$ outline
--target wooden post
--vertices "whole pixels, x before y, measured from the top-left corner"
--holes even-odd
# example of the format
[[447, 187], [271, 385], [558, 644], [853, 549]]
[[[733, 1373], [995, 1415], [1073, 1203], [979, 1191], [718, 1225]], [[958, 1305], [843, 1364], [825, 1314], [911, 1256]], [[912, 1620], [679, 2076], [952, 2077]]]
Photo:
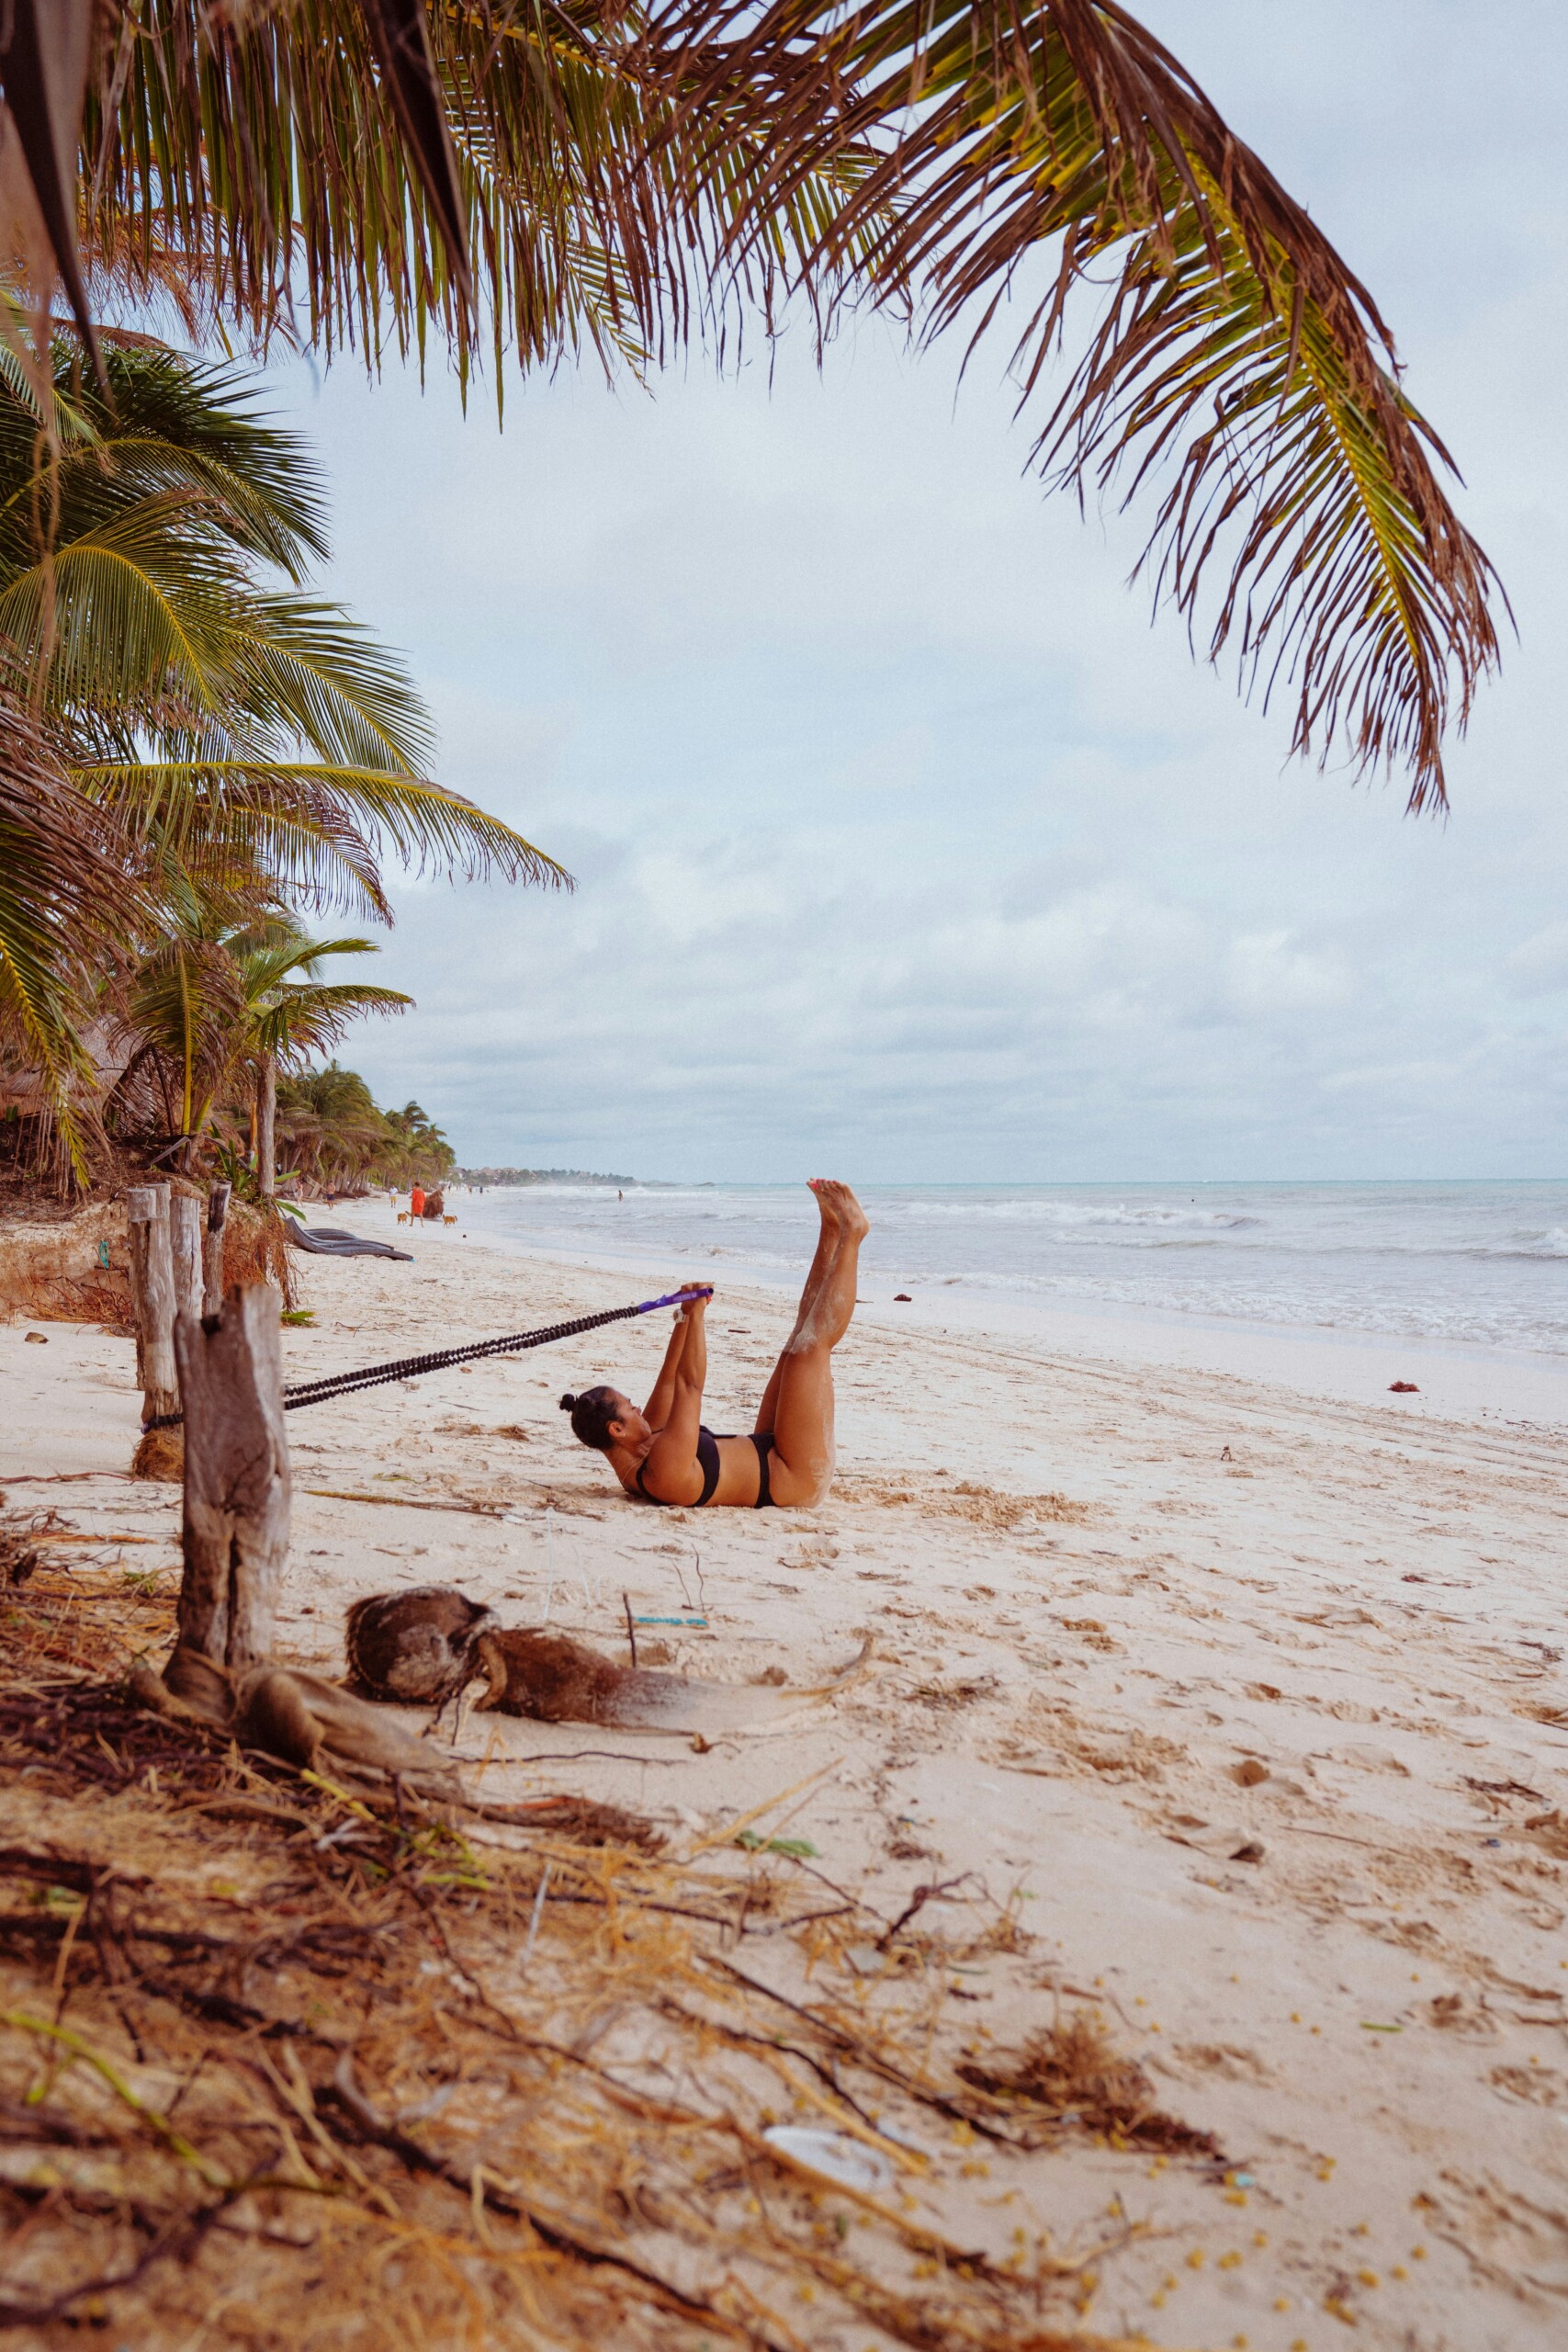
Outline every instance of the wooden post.
[[[173, 1339], [175, 1296], [169, 1215], [170, 1186], [161, 1183], [127, 1190], [130, 1272], [138, 1339], [137, 1368], [143, 1398], [143, 1421], [180, 1409]], [[131, 1476], [174, 1481], [181, 1476], [180, 1433], [175, 1430], [144, 1430], [132, 1460]]]
[[184, 1312], [201, 1316], [203, 1295], [202, 1208], [197, 1198], [187, 1193], [174, 1193], [170, 1200], [170, 1230], [175, 1317]]
[[214, 1184], [209, 1191], [205, 1231], [202, 1239], [202, 1316], [207, 1317], [220, 1315], [224, 1293], [223, 1273], [225, 1226], [231, 1195], [231, 1186], [226, 1182]]
[[258, 1080], [258, 1115], [256, 1169], [257, 1189], [265, 1200], [274, 1193], [276, 1183], [276, 1059], [271, 1053], [263, 1055]]
[[234, 1671], [260, 1663], [271, 1653], [276, 1603], [288, 1549], [291, 1485], [283, 1415], [280, 1313], [277, 1294], [267, 1284], [229, 1290], [217, 1318], [181, 1314], [174, 1332], [185, 1414], [184, 1572], [178, 1605], [179, 1641]]

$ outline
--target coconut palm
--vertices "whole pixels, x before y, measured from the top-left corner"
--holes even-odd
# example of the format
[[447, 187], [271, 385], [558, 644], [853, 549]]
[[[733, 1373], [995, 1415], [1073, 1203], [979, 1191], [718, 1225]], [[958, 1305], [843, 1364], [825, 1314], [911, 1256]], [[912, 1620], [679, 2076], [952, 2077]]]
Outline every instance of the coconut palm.
[[46, 731], [0, 669], [0, 1084], [6, 1110], [25, 1111], [34, 1130], [46, 1126], [64, 1148], [69, 1165], [82, 1177], [87, 1163], [83, 1102], [93, 1075], [79, 1027], [80, 1007], [114, 942], [137, 914], [141, 894], [128, 877], [112, 830], [73, 785]]
[[309, 564], [327, 552], [320, 481], [303, 445], [257, 414], [254, 391], [233, 370], [197, 367], [159, 347], [109, 347], [106, 393], [81, 380], [80, 352], [58, 343], [47, 399], [0, 350], [0, 1049], [29, 1109], [51, 1117], [79, 1179], [86, 1172], [93, 1071], [80, 1032], [90, 1015], [141, 1017], [152, 1057], [133, 1058], [118, 1106], [128, 1116], [132, 1097], [165, 1136], [199, 1134], [228, 1073], [227, 1050], [211, 1046], [239, 1018], [233, 962], [222, 941], [290, 901], [391, 919], [381, 866], [389, 850], [410, 865], [562, 884], [562, 870], [512, 829], [429, 779], [429, 718], [401, 663], [337, 607], [305, 593]]
[[198, 367], [160, 348], [112, 348], [106, 356], [107, 393], [80, 382], [79, 355], [62, 343], [54, 350], [53, 447], [40, 435], [39, 403], [24, 378], [0, 376], [0, 631], [30, 681], [32, 697], [64, 741], [81, 790], [130, 837], [209, 876], [235, 863], [260, 866], [277, 888], [389, 920], [381, 855], [535, 882], [562, 882], [561, 869], [511, 828], [428, 779], [430, 720], [402, 663], [335, 605], [303, 593], [310, 561], [327, 555], [321, 481], [301, 441], [257, 414], [254, 391], [231, 369]]
[[309, 1182], [340, 1190], [370, 1181], [396, 1184], [439, 1182], [449, 1173], [457, 1157], [441, 1131], [413, 1102], [400, 1112], [381, 1112], [363, 1078], [331, 1062], [322, 1069], [279, 1077], [277, 1131], [299, 1175]]
[[[1402, 389], [1392, 338], [1371, 294], [1168, 51], [1116, 0], [641, 0], [614, 10], [521, 0], [279, 0], [220, 11], [199, 0], [99, 0], [104, 34], [88, 66], [93, 0], [11, 0], [14, 60], [5, 78], [55, 254], [84, 318], [67, 154], [80, 109], [87, 244], [136, 292], [161, 254], [183, 253], [220, 315], [263, 343], [287, 321], [323, 351], [449, 348], [464, 372], [485, 352], [535, 365], [585, 347], [653, 360], [694, 332], [728, 337], [748, 316], [771, 332], [789, 294], [803, 292], [821, 330], [855, 306], [896, 306], [920, 335], [986, 333], [1020, 300], [1013, 351], [1025, 403], [1040, 399], [1054, 346], [1070, 333], [1079, 362], [1040, 428], [1036, 454], [1055, 482], [1128, 492], [1151, 505], [1154, 589], [1268, 691], [1289, 682], [1297, 750], [1407, 765], [1414, 805], [1443, 800], [1442, 738], [1496, 656], [1490, 567], [1448, 503], [1446, 451]], [[40, 43], [52, 62], [43, 81], [24, 70]]]
[[275, 1191], [276, 1092], [279, 1069], [299, 1065], [339, 1041], [353, 1022], [367, 1013], [389, 1014], [406, 1010], [414, 1000], [397, 990], [363, 982], [324, 982], [319, 978], [321, 963], [331, 956], [378, 953], [377, 943], [362, 938], [312, 939], [291, 918], [279, 917], [227, 943], [236, 963], [246, 1009], [246, 1053], [254, 1071], [254, 1160], [258, 1191], [267, 1197]]
[[319, 968], [329, 956], [378, 953], [375, 942], [357, 937], [312, 939], [293, 917], [280, 911], [235, 930], [226, 920], [227, 907], [180, 877], [167, 889], [164, 933], [127, 978], [118, 1026], [133, 1050], [116, 1088], [115, 1116], [121, 1126], [155, 1124], [167, 1149], [177, 1148], [186, 1171], [221, 1106], [237, 1093], [249, 1100], [252, 1152], [258, 1193], [270, 1197], [276, 1183], [275, 1125], [279, 1067], [296, 1069], [341, 1037], [356, 1018], [401, 1012], [413, 1001], [400, 991], [362, 982], [322, 982]]

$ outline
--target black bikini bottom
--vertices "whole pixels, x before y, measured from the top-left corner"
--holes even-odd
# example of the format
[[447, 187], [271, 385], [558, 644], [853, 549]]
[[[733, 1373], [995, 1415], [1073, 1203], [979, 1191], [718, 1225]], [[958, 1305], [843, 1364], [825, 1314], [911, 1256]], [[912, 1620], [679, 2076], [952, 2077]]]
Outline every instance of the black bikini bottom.
[[[689, 1508], [708, 1507], [720, 1476], [716, 1437], [705, 1427], [699, 1430], [697, 1458], [704, 1474], [703, 1491], [696, 1504]], [[769, 1457], [775, 1449], [774, 1436], [771, 1433], [751, 1434], [750, 1441], [757, 1451], [759, 1464], [759, 1493], [754, 1508], [777, 1507], [771, 1493]], [[661, 1508], [678, 1508], [649, 1493], [644, 1483], [642, 1468], [637, 1469], [637, 1486], [646, 1500]]]

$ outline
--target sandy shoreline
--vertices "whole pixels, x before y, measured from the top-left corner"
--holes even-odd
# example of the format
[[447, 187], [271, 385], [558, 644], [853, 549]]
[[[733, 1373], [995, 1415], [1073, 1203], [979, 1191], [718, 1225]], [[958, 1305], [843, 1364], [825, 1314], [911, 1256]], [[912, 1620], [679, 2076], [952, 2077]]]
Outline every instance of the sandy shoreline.
[[[1568, 1358], [1456, 1340], [1441, 1343], [1334, 1329], [1283, 1326], [1089, 1302], [1031, 1301], [963, 1292], [956, 1284], [915, 1285], [908, 1306], [897, 1302], [895, 1280], [862, 1270], [863, 1310], [889, 1329], [918, 1327], [1018, 1340], [1054, 1354], [1231, 1374], [1341, 1401], [1364, 1402], [1392, 1415], [1506, 1420], [1549, 1429], [1568, 1428]], [[461, 1235], [470, 1247], [624, 1276], [634, 1294], [641, 1283], [661, 1293], [680, 1279], [709, 1280], [795, 1299], [799, 1274], [764, 1276], [731, 1261], [567, 1251], [540, 1247], [492, 1228], [479, 1229]], [[354, 1204], [362, 1230], [391, 1236], [396, 1230], [390, 1211], [380, 1201]], [[421, 1231], [411, 1247], [446, 1246], [446, 1235]], [[1414, 1381], [1416, 1396], [1392, 1396], [1392, 1382]], [[468, 1225], [468, 1200], [454, 1194], [461, 1228]]]
[[[600, 1372], [644, 1381], [663, 1342], [663, 1317], [290, 1417], [297, 1497], [283, 1645], [306, 1663], [338, 1670], [342, 1611], [360, 1593], [435, 1579], [457, 1582], [518, 1624], [549, 1620], [623, 1657], [622, 1596], [650, 1616], [702, 1598], [706, 1633], [668, 1634], [673, 1663], [741, 1684], [776, 1665], [804, 1686], [874, 1634], [874, 1668], [832, 1705], [696, 1755], [682, 1741], [468, 1717], [459, 1742], [497, 1788], [580, 1788], [709, 1832], [784, 1788], [820, 1776], [766, 1826], [812, 1841], [816, 1869], [895, 1917], [919, 1883], [964, 1878], [942, 1910], [1019, 1923], [1019, 1943], [953, 1974], [945, 2033], [982, 2056], [1091, 1996], [1172, 2112], [1214, 2134], [1247, 2178], [1082, 2144], [978, 2166], [942, 2149], [922, 2198], [954, 2230], [1004, 2248], [1015, 2225], [1072, 2244], [1118, 2199], [1139, 2233], [1102, 2267], [1089, 2320], [1156, 2344], [1320, 2351], [1355, 2317], [1362, 2342], [1428, 2351], [1557, 2346], [1568, 2323], [1568, 1684], [1561, 1662], [1561, 1579], [1568, 1527], [1554, 1413], [1433, 1379], [1414, 1400], [1294, 1377], [1260, 1359], [1257, 1376], [1139, 1354], [1108, 1320], [1052, 1344], [874, 1302], [840, 1354], [840, 1484], [812, 1514], [639, 1512], [566, 1435], [555, 1397]], [[0, 1471], [13, 1504], [46, 1500], [130, 1565], [175, 1569], [177, 1495], [124, 1482], [137, 1420], [130, 1343], [61, 1324], [32, 1348], [18, 1323], [0, 1330], [8, 1406]], [[419, 1234], [415, 1263], [299, 1261], [319, 1329], [287, 1335], [291, 1379], [566, 1317], [637, 1295], [626, 1274], [462, 1243], [459, 1229]], [[712, 1331], [714, 1425], [743, 1428], [790, 1315], [786, 1295], [726, 1281]]]

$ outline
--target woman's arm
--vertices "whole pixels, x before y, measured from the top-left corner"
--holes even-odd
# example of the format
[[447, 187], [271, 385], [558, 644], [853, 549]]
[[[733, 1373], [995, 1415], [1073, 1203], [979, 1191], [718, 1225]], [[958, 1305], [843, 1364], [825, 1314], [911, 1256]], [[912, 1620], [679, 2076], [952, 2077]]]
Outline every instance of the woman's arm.
[[677, 1374], [681, 1365], [691, 1329], [684, 1308], [677, 1308], [673, 1319], [673, 1327], [661, 1367], [644, 1409], [645, 1417], [656, 1431], [662, 1430], [669, 1419], [674, 1396]]
[[[706, 1368], [705, 1314], [706, 1300], [701, 1297], [690, 1303], [684, 1310], [683, 1344], [678, 1361], [673, 1362], [671, 1403], [664, 1426], [656, 1436], [642, 1466], [645, 1478], [658, 1490], [691, 1485], [696, 1471], [696, 1453]], [[673, 1501], [682, 1498], [661, 1490], [660, 1498]], [[674, 1353], [672, 1346], [665, 1364], [670, 1369]]]

